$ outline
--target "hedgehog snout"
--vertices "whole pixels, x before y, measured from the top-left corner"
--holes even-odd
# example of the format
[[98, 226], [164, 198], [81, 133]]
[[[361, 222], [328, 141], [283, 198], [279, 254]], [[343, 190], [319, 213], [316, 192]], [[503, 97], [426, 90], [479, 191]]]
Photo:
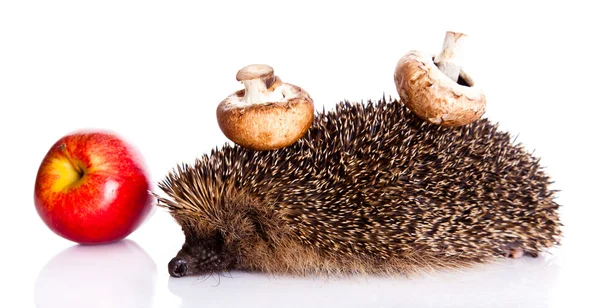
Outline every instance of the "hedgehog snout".
[[186, 240], [182, 248], [173, 259], [169, 262], [168, 266], [169, 274], [173, 277], [179, 277], [218, 272], [230, 269], [235, 266], [236, 258], [225, 245], [224, 236], [220, 231], [206, 237], [202, 237], [195, 235], [189, 235]]
[[187, 260], [184, 259], [180, 257], [175, 257], [170, 261], [168, 265], [169, 273], [172, 277], [177, 277], [175, 278], [181, 277], [185, 275], [187, 271]]

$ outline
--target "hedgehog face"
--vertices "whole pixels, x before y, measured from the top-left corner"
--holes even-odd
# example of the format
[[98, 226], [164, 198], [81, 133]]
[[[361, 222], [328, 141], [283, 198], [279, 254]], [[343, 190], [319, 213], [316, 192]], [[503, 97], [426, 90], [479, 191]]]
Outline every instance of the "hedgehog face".
[[231, 269], [235, 266], [235, 260], [229, 246], [225, 245], [225, 240], [223, 234], [218, 231], [213, 232], [209, 235], [204, 236], [200, 236], [193, 231], [184, 230], [186, 240], [176, 257], [171, 260], [168, 265], [169, 272], [172, 277], [181, 277], [191, 275], [198, 275], [224, 271]]

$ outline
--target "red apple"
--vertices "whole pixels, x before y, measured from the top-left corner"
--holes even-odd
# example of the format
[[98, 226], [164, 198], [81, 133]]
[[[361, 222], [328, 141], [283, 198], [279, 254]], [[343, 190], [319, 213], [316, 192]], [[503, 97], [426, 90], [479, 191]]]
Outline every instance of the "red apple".
[[149, 193], [149, 181], [140, 156], [124, 141], [113, 133], [103, 132], [77, 132], [62, 138], [55, 143], [45, 156], [38, 171], [34, 191], [34, 201], [38, 213], [47, 226], [57, 234], [69, 240], [82, 244], [100, 244], [121, 240], [137, 229], [150, 213], [152, 208], [152, 199]]

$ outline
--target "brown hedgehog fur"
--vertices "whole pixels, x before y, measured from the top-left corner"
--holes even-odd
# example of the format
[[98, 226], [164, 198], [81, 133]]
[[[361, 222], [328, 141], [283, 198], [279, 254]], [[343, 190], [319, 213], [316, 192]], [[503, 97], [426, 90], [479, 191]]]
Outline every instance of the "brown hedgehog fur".
[[255, 151], [228, 145], [203, 156], [192, 165], [181, 164], [158, 185], [169, 197], [158, 197], [159, 205], [167, 208], [182, 228], [186, 239], [182, 249], [168, 265], [171, 276], [196, 275], [234, 269], [282, 274], [332, 274], [361, 273], [380, 274], [409, 273], [422, 270], [451, 268], [489, 261], [495, 258], [525, 254], [533, 256], [558, 243], [561, 232], [554, 192], [548, 188], [549, 179], [540, 168], [538, 161], [485, 118], [463, 127], [448, 128], [427, 123], [419, 119], [397, 100], [373, 103], [339, 103], [333, 111], [319, 113], [305, 136], [292, 146], [273, 151]]

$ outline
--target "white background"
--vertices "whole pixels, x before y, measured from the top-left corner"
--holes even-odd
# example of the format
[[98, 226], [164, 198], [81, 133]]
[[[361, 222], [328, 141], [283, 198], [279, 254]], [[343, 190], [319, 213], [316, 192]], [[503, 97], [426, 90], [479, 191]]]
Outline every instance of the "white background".
[[[295, 1], [0, 1], [0, 237], [0, 307], [195, 307], [199, 306], [398, 307], [403, 306], [560, 307], [597, 305], [598, 253], [598, 151], [598, 32], [597, 9], [583, 1], [511, 1], [460, 3], [448, 1], [370, 1]], [[488, 96], [487, 117], [512, 134], [539, 158], [555, 182], [565, 234], [562, 246], [537, 259], [504, 260], [497, 263], [462, 271], [401, 279], [362, 277], [343, 279], [269, 277], [258, 274], [233, 273], [231, 277], [169, 278], [166, 265], [183, 243], [183, 234], [164, 209], [157, 209], [148, 221], [121, 243], [96, 247], [77, 246], [53, 234], [38, 217], [33, 204], [33, 187], [38, 165], [52, 144], [64, 135], [80, 129], [110, 129], [126, 139], [144, 155], [154, 185], [179, 162], [189, 162], [226, 142], [216, 122], [215, 107], [225, 97], [242, 86], [234, 79], [238, 69], [250, 63], [269, 63], [283, 80], [307, 89], [319, 110], [328, 109], [341, 100], [379, 99], [382, 95], [397, 97], [392, 75], [398, 58], [411, 49], [438, 52], [446, 30], [462, 31], [470, 36], [465, 67]]]

